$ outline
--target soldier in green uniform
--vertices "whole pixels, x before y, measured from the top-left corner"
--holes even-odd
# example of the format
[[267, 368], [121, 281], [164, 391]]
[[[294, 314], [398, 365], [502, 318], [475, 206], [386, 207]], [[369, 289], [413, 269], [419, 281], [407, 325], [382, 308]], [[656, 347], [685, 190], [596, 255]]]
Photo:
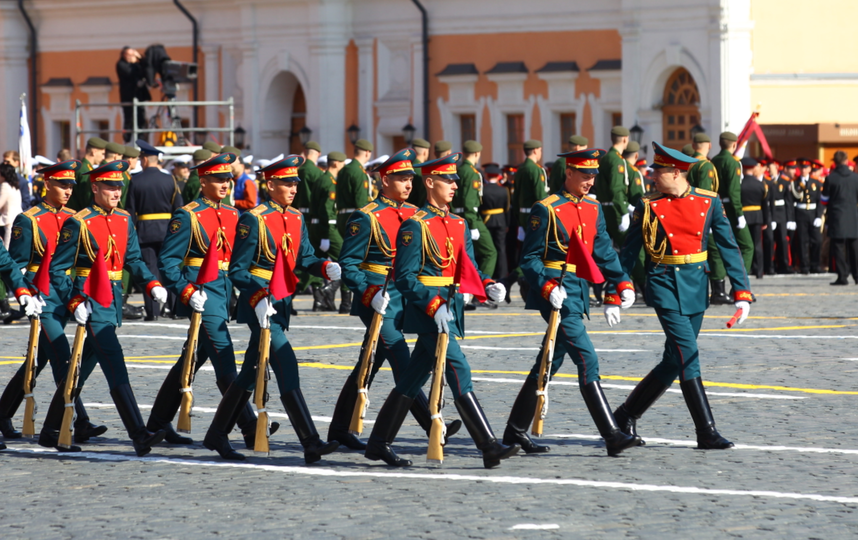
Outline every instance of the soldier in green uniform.
[[[726, 214], [733, 228], [733, 233], [746, 267], [746, 273], [750, 272], [753, 255], [753, 244], [742, 209], [741, 192], [742, 171], [739, 161], [733, 154], [737, 146], [737, 136], [731, 132], [722, 132], [719, 137], [720, 153], [711, 160], [715, 168], [719, 184], [717, 190]], [[710, 275], [710, 280], [723, 280], [726, 276], [724, 265], [720, 264], [713, 268]], [[723, 255], [719, 252], [723, 260]]]
[[208, 160], [213, 156], [213, 152], [204, 148], [200, 148], [195, 151], [192, 156], [193, 166], [191, 169], [190, 175], [183, 190], [182, 195], [184, 201], [193, 201], [199, 196], [200, 188], [200, 181], [198, 172], [196, 167]]
[[468, 225], [471, 239], [479, 268], [485, 274], [491, 276], [494, 272], [497, 261], [497, 253], [489, 232], [478, 212], [478, 208], [481, 204], [483, 183], [482, 176], [476, 169], [476, 165], [479, 161], [482, 145], [476, 141], [470, 140], [463, 143], [463, 156], [458, 165], [458, 188], [452, 200], [452, 212], [464, 218]]
[[452, 153], [452, 142], [442, 140], [438, 141], [434, 144], [434, 158], [437, 159], [448, 156]]
[[423, 185], [421, 173], [419, 167], [420, 164], [427, 161], [431, 145], [427, 140], [420, 138], [415, 138], [412, 142], [412, 147], [416, 155], [413, 163], [415, 167], [414, 172], [414, 178], [412, 184], [412, 190], [408, 198], [408, 202], [419, 208], [425, 204], [426, 195], [425, 186]]
[[682, 393], [695, 425], [699, 449], [728, 449], [734, 445], [718, 433], [701, 379], [699, 352], [697, 340], [707, 306], [707, 277], [708, 267], [706, 249], [710, 230], [720, 248], [734, 291], [735, 306], [742, 311], [739, 325], [747, 318], [752, 300], [749, 281], [718, 194], [690, 186], [682, 173], [697, 160], [653, 142], [656, 192], [643, 198], [636, 207], [625, 245], [620, 254], [620, 261], [626, 272], [635, 265], [641, 248], [647, 251], [647, 279], [645, 296], [648, 304], [653, 307], [667, 337], [662, 360], [635, 388], [614, 414], [622, 430], [636, 437], [640, 446], [643, 442], [636, 434], [636, 422], [679, 376]]
[[[351, 162], [344, 166], [337, 177], [336, 188], [337, 222], [337, 228], [342, 238], [346, 236], [346, 225], [352, 213], [356, 210], [366, 205], [369, 201], [369, 177], [364, 166], [370, 159], [374, 148], [371, 142], [360, 138], [355, 144], [354, 156]], [[342, 301], [339, 308], [339, 313], [348, 314], [351, 310], [351, 293], [343, 284], [341, 288]]]
[[611, 139], [612, 147], [599, 161], [599, 172], [595, 184], [595, 194], [603, 209], [608, 233], [617, 248], [623, 245], [624, 235], [630, 224], [628, 194], [629, 178], [627, 164], [622, 156], [629, 141], [629, 130], [621, 126], [615, 126], [611, 131]]
[[[309, 233], [311, 241], [316, 248], [316, 255], [321, 258], [329, 258], [334, 261], [338, 261], [343, 239], [337, 227], [336, 194], [337, 177], [344, 166], [347, 158], [343, 152], [330, 152], [327, 156], [327, 169], [320, 178], [317, 183], [311, 199], [313, 205], [312, 216]], [[338, 286], [335, 282], [329, 282], [321, 286], [315, 285], [313, 289], [314, 302], [312, 311], [336, 311], [335, 297]]]
[[[308, 229], [312, 228], [314, 218], [318, 220], [318, 216], [314, 212], [315, 205], [313, 199], [313, 194], [320, 179], [324, 173], [318, 166], [317, 162], [321, 154], [321, 147], [318, 142], [310, 140], [305, 143], [302, 155], [305, 160], [298, 171], [301, 181], [298, 185], [298, 192], [292, 204], [293, 208], [298, 209], [304, 216], [305, 221], [308, 225]], [[299, 292], [303, 291], [310, 286], [314, 291], [319, 289], [324, 283], [322, 279], [300, 269], [297, 273], [299, 280]], [[313, 242], [314, 236], [310, 233], [310, 240], [314, 248], [318, 249], [320, 244]]]
[[105, 152], [107, 141], [98, 137], [92, 137], [87, 140], [85, 151], [85, 157], [81, 161], [81, 165], [76, 172], [76, 184], [67, 205], [71, 209], [77, 211], [82, 210], [92, 204], [92, 193], [90, 179], [83, 174], [101, 165], [104, 160]]
[[[635, 164], [638, 160], [640, 146], [638, 142], [634, 141], [630, 141], [623, 153], [623, 157], [626, 161], [629, 178], [628, 194], [629, 206], [635, 206], [645, 194], [644, 180], [642, 174]], [[644, 267], [645, 259], [645, 251], [641, 250], [638, 263], [635, 267], [631, 275], [634, 284], [636, 289], [635, 292], [637, 298], [642, 300], [645, 280], [645, 271]]]
[[[550, 193], [555, 193], [563, 187], [566, 178], [565, 173], [566, 168], [564, 159], [558, 159], [553, 164], [551, 170], [549, 179]], [[567, 152], [574, 152], [586, 149], [589, 144], [588, 138], [578, 135], [573, 135], [569, 137], [567, 144]]]

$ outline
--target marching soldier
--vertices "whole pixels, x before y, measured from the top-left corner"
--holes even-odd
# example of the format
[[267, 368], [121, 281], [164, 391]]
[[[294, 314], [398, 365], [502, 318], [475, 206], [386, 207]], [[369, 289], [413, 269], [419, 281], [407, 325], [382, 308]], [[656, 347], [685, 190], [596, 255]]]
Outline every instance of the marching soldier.
[[[364, 207], [369, 201], [369, 177], [364, 166], [370, 159], [374, 148], [371, 142], [360, 138], [355, 144], [354, 156], [351, 162], [344, 166], [337, 177], [336, 186], [337, 227], [341, 237], [346, 238], [346, 225], [351, 215], [356, 209]], [[350, 313], [352, 303], [351, 292], [342, 284], [341, 289], [342, 300], [339, 309], [339, 313], [344, 314]]]
[[773, 231], [774, 243], [775, 271], [779, 274], [791, 274], [795, 272], [790, 265], [790, 248], [788, 238], [789, 231], [795, 229], [795, 208], [791, 193], [792, 180], [795, 170], [796, 161], [792, 160], [784, 163], [783, 171], [778, 174], [773, 172], [773, 183], [770, 195], [771, 199], [772, 219], [771, 224]]
[[[344, 241], [340, 261], [343, 271], [343, 281], [355, 294], [358, 301], [353, 303], [351, 315], [359, 316], [367, 328], [366, 340], [375, 311], [383, 316], [377, 351], [370, 376], [371, 381], [385, 360], [390, 364], [395, 382], [399, 381], [410, 360], [410, 352], [401, 329], [404, 305], [402, 294], [394, 287], [388, 287], [387, 293], [381, 293], [387, 273], [391, 271], [396, 253], [395, 238], [402, 222], [410, 218], [418, 209], [405, 201], [410, 193], [413, 174], [412, 158], [415, 152], [410, 148], [397, 153], [377, 168], [382, 180], [382, 191], [374, 201], [351, 215], [347, 228], [348, 233]], [[348, 431], [358, 394], [358, 378], [360, 367], [359, 361], [342, 389], [331, 421], [328, 439], [354, 450], [365, 450], [367, 445]], [[431, 419], [426, 395], [419, 389], [410, 410], [428, 436], [431, 427]], [[448, 437], [458, 431], [461, 421], [447, 428]]]
[[702, 382], [697, 339], [707, 306], [707, 245], [710, 228], [714, 235], [732, 284], [735, 307], [742, 310], [740, 325], [748, 315], [752, 299], [748, 277], [731, 231], [731, 224], [725, 216], [720, 198], [716, 192], [691, 187], [682, 174], [696, 159], [653, 142], [656, 193], [646, 196], [636, 207], [631, 227], [620, 256], [623, 269], [628, 270], [634, 266], [641, 246], [647, 251], [647, 279], [645, 296], [648, 304], [654, 307], [667, 339], [662, 361], [635, 388], [614, 414], [622, 430], [635, 437], [639, 445], [645, 444], [636, 433], [636, 422], [651, 405], [662, 395], [678, 376], [682, 392], [696, 428], [698, 449], [725, 449], [734, 445], [717, 432]]
[[[337, 227], [336, 194], [337, 176], [345, 165], [346, 155], [341, 152], [330, 152], [327, 156], [327, 167], [317, 183], [311, 199], [313, 205], [310, 229], [311, 243], [317, 247], [316, 255], [321, 258], [329, 257], [332, 261], [338, 261], [343, 240]], [[337, 311], [335, 300], [338, 285], [335, 281], [322, 284], [311, 285], [314, 299], [312, 311]]]
[[[564, 185], [566, 178], [565, 172], [566, 166], [564, 159], [559, 159], [554, 161], [550, 174], [549, 187], [549, 193], [557, 193]], [[573, 135], [569, 137], [567, 144], [567, 152], [575, 152], [586, 149], [589, 144], [588, 138], [578, 135]]]
[[510, 208], [509, 191], [498, 183], [502, 176], [501, 168], [494, 163], [484, 165], [485, 179], [483, 186], [484, 193], [482, 203], [479, 208], [479, 213], [487, 229], [498, 254], [497, 265], [493, 277], [499, 281], [508, 275], [508, 265], [506, 249], [506, 236], [509, 225], [509, 212]]
[[595, 183], [595, 194], [604, 211], [604, 217], [608, 233], [617, 248], [623, 245], [624, 234], [630, 223], [629, 213], [631, 209], [629, 204], [628, 197], [629, 178], [627, 164], [622, 156], [628, 144], [630, 132], [626, 127], [616, 126], [611, 131], [611, 149], [599, 158], [599, 171]]
[[76, 184], [67, 205], [72, 210], [78, 211], [84, 209], [92, 204], [92, 193], [89, 179], [84, 177], [86, 172], [90, 171], [94, 168], [100, 166], [104, 160], [107, 141], [98, 137], [92, 137], [87, 140], [85, 147], [85, 157], [81, 161], [81, 165], [76, 172]]
[[[158, 258], [173, 212], [183, 205], [182, 197], [171, 175], [160, 168], [160, 150], [138, 138], [136, 144], [140, 147], [142, 171], [134, 176], [129, 188], [126, 208], [135, 226], [142, 259], [151, 273], [159, 279]], [[160, 308], [151, 297], [144, 297], [145, 321], [156, 321], [160, 313]], [[168, 298], [168, 306], [173, 307], [173, 302]]]
[[[820, 255], [822, 240], [821, 230], [822, 224], [823, 206], [819, 203], [823, 185], [819, 180], [810, 175], [815, 164], [807, 159], [798, 161], [801, 168], [801, 176], [793, 181], [791, 188], [791, 193], [795, 201], [795, 217], [796, 229], [794, 242], [798, 245], [798, 249], [801, 274], [820, 273]], [[821, 165], [816, 167], [821, 170]]]
[[300, 388], [297, 358], [285, 333], [290, 321], [292, 296], [273, 302], [268, 293], [277, 251], [281, 250], [290, 272], [302, 268], [333, 281], [340, 279], [339, 264], [320, 259], [314, 255], [302, 214], [290, 206], [296, 195], [299, 181], [298, 169], [305, 159], [294, 154], [263, 168], [271, 200], [244, 214], [239, 219], [235, 245], [229, 268], [229, 278], [240, 292], [237, 322], [249, 325], [251, 333], [242, 367], [238, 376], [225, 392], [204, 440], [206, 448], [217, 451], [223, 459], [240, 460], [245, 458], [231, 448], [228, 437], [255, 387], [261, 329], [270, 327], [270, 365], [276, 377], [283, 405], [303, 447], [305, 462], [309, 464], [334, 451], [339, 446], [337, 442], [322, 443]]
[[[547, 322], [552, 309], [559, 309], [561, 318], [557, 342], [550, 369], [552, 377], [562, 365], [567, 352], [577, 366], [579, 388], [589, 411], [606, 444], [608, 454], [612, 456], [635, 444], [634, 438], [621, 431], [612, 413], [600, 384], [598, 357], [582, 322], [585, 316], [589, 317], [589, 283], [575, 274], [577, 267], [566, 263], [568, 244], [572, 234], [579, 234], [587, 248], [591, 249], [593, 258], [608, 280], [604, 311], [609, 326], [620, 323], [619, 307], [628, 308], [635, 302], [634, 288], [621, 266], [606, 230], [602, 205], [586, 197], [599, 171], [599, 158], [605, 154], [604, 150], [589, 149], [558, 155], [567, 164], [566, 181], [561, 190], [535, 204], [530, 213], [528, 229], [522, 250], [521, 266], [530, 285], [525, 309], [538, 309]], [[537, 404], [537, 388], [542, 354], [541, 351], [512, 408], [504, 435], [504, 444], [521, 446], [526, 453], [546, 453], [550, 447], [536, 444], [526, 432], [533, 418]], [[558, 280], [565, 264], [568, 272], [561, 286]]]
[[[461, 154], [453, 154], [421, 165], [428, 203], [399, 227], [393, 271], [396, 286], [406, 303], [402, 317], [401, 330], [406, 333], [418, 333], [417, 342], [409, 364], [379, 412], [364, 454], [369, 460], [381, 460], [391, 466], [401, 467], [411, 465], [411, 461], [399, 457], [390, 446], [432, 369], [438, 334], [442, 332], [461, 338], [464, 330], [463, 295], [447, 298], [458, 264], [456, 257], [463, 250], [473, 262], [470, 226], [463, 218], [449, 212], [458, 179], [456, 163]], [[450, 338], [446, 358], [446, 379], [451, 388], [459, 414], [482, 455], [485, 468], [492, 468], [518, 451], [519, 446], [506, 446], [496, 439], [473, 391], [469, 365], [456, 340]], [[482, 274], [488, 297], [497, 302], [505, 296], [504, 287]]]
[[[747, 273], [749, 273], [753, 256], [753, 244], [742, 209], [741, 194], [742, 171], [738, 158], [733, 154], [736, 149], [738, 137], [733, 132], [722, 132], [719, 137], [719, 144], [721, 151], [711, 160], [715, 168], [718, 182], [718, 192], [727, 217], [733, 228], [734, 237], [740, 249]], [[722, 260], [722, 255], [719, 248], [716, 257], [713, 252], [710, 280], [723, 282], [727, 275]]]
[[481, 271], [488, 276], [493, 275], [497, 262], [497, 253], [489, 233], [478, 213], [478, 209], [482, 201], [483, 187], [482, 177], [476, 168], [483, 146], [475, 140], [463, 143], [463, 157], [458, 166], [457, 174], [459, 178], [458, 190], [454, 192], [454, 197], [452, 203], [452, 212], [464, 218], [467, 223], [477, 262]]
[[[81, 166], [81, 161], [70, 160], [42, 169], [46, 193], [43, 201], [17, 217], [13, 226], [9, 254], [20, 267], [25, 270], [24, 279], [32, 287], [36, 273], [48, 257], [53, 256], [64, 222], [75, 213], [65, 206], [73, 190], [76, 170]], [[64, 330], [70, 314], [66, 309], [66, 304], [70, 299], [71, 283], [66, 279], [52, 281], [49, 294], [40, 296], [45, 303], [40, 316], [40, 331], [35, 377], [39, 374], [50, 360], [54, 381], [58, 384], [62, 380], [70, 358], [70, 348]], [[13, 377], [0, 398], [0, 431], [5, 439], [19, 438], [23, 435], [13, 427], [11, 420], [24, 398], [23, 383], [25, 375], [23, 365]], [[78, 396], [75, 400], [76, 419], [74, 425], [74, 441], [81, 444], [105, 432], [108, 427], [92, 425], [81, 400]]]
[[[233, 154], [226, 153], [214, 157], [195, 168], [200, 176], [200, 197], [175, 212], [168, 228], [159, 259], [159, 269], [166, 286], [180, 299], [177, 303], [177, 315], [184, 318], [194, 311], [202, 313], [195, 370], [198, 371], [209, 358], [215, 370], [216, 384], [222, 395], [237, 376], [233, 342], [227, 326], [232, 285], [227, 275], [235, 239], [238, 216], [237, 209], [220, 202], [226, 197], [233, 174], [230, 164], [238, 158]], [[180, 357], [165, 379], [154, 402], [147, 426], [150, 431], [162, 430], [166, 433], [165, 440], [172, 444], [193, 444], [193, 439], [177, 434], [171, 423], [181, 404], [181, 383], [183, 359]], [[201, 287], [194, 284], [205, 256], [210, 249], [217, 249], [219, 269], [217, 278]], [[249, 403], [240, 410], [237, 422], [248, 448], [253, 449], [256, 429], [256, 417]], [[272, 424], [272, 433], [280, 425]]]
[[763, 178], [763, 167], [756, 159], [749, 157], [742, 158], [742, 164], [745, 174], [741, 184], [741, 194], [742, 208], [754, 246], [752, 269], [758, 279], [762, 279], [764, 272], [762, 237], [763, 231], [767, 229], [771, 220], [768, 201], [769, 197], [768, 188]]
[[184, 201], [191, 201], [196, 200], [199, 195], [200, 187], [200, 182], [199, 175], [195, 167], [208, 160], [214, 155], [212, 151], [204, 148], [199, 148], [192, 155], [193, 166], [184, 189], [182, 191], [182, 196]]
[[[154, 433], [147, 431], [130, 383], [122, 349], [116, 334], [116, 328], [121, 326], [121, 278], [123, 268], [127, 268], [146, 293], [162, 303], [167, 301], [167, 292], [154, 277], [143, 262], [135, 228], [128, 212], [118, 209], [123, 181], [122, 173], [129, 168], [126, 161], [114, 161], [88, 172], [93, 194], [93, 205], [82, 210], [64, 222], [57, 248], [51, 264], [51, 283], [71, 279], [66, 272], [72, 268], [75, 274], [66, 306], [79, 325], [86, 325], [86, 335], [81, 359], [79, 383], [74, 395], [78, 395], [97, 362], [105, 375], [113, 400], [138, 456], [148, 455], [152, 446], [162, 441], [165, 434], [162, 430]], [[38, 442], [41, 446], [54, 447], [61, 451], [81, 451], [79, 446], [63, 449], [57, 446], [64, 407], [63, 384], [60, 384], [48, 410]], [[112, 304], [106, 308], [84, 293], [84, 285], [99, 253], [103, 254], [110, 281]], [[59, 366], [61, 379], [65, 378], [68, 366]]]
[[408, 202], [418, 208], [422, 207], [425, 203], [426, 195], [422, 180], [420, 170], [417, 166], [428, 160], [431, 145], [427, 140], [420, 138], [415, 138], [412, 142], [412, 148], [416, 155], [413, 163], [416, 168], [414, 170], [414, 176], [412, 184], [412, 190], [408, 198]]

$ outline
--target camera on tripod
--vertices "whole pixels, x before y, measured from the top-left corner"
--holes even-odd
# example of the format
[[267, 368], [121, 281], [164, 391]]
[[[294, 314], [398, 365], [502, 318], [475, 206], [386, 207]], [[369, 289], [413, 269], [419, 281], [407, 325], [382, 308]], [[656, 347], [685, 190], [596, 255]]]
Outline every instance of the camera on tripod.
[[149, 86], [156, 86], [157, 82], [154, 76], [159, 75], [161, 88], [165, 96], [169, 99], [175, 99], [179, 83], [186, 83], [191, 82], [197, 78], [198, 65], [196, 63], [173, 61], [169, 56], [164, 46], [160, 44], [155, 44], [148, 47], [145, 51], [146, 78]]

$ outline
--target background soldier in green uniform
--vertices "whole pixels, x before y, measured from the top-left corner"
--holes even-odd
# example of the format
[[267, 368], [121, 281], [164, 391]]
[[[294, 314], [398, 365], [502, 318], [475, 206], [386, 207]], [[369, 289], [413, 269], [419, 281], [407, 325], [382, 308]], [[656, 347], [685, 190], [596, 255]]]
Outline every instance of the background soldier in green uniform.
[[416, 154], [416, 156], [413, 162], [415, 168], [414, 173], [414, 177], [412, 185], [412, 190], [408, 198], [408, 202], [419, 208], [425, 204], [426, 194], [425, 186], [423, 184], [419, 165], [428, 160], [431, 145], [427, 140], [420, 138], [415, 138], [412, 142], [412, 147]]
[[[753, 244], [742, 209], [741, 192], [742, 170], [738, 160], [733, 154], [737, 146], [737, 136], [731, 132], [722, 132], [719, 137], [720, 153], [712, 159], [712, 163], [715, 167], [719, 185], [717, 190], [726, 214], [733, 228], [734, 236], [742, 255], [747, 273], [749, 273], [753, 257]], [[716, 263], [710, 275], [711, 280], [724, 280], [726, 273], [723, 263]]]
[[[338, 261], [343, 239], [337, 227], [336, 194], [337, 178], [345, 163], [346, 155], [341, 152], [330, 152], [327, 156], [327, 168], [317, 183], [311, 200], [313, 206], [311, 223], [309, 229], [311, 241], [317, 248], [316, 255], [321, 258], [329, 258], [333, 261]], [[336, 282], [328, 282], [322, 286], [314, 285], [313, 290], [314, 302], [312, 311], [336, 311], [335, 298], [337, 287]]]
[[101, 165], [104, 159], [107, 142], [99, 137], [93, 137], [88, 139], [85, 148], [85, 157], [81, 161], [81, 165], [76, 172], [76, 184], [67, 205], [72, 210], [79, 211], [91, 205], [92, 203], [92, 195], [91, 184], [88, 176], [83, 174]]
[[[551, 193], [555, 193], [561, 189], [566, 181], [565, 172], [566, 168], [564, 159], [556, 159], [551, 168], [549, 184]], [[586, 149], [589, 144], [588, 138], [578, 135], [573, 135], [569, 137], [567, 144], [567, 152], [574, 152]]]
[[213, 153], [211, 151], [204, 148], [200, 148], [194, 152], [192, 156], [193, 166], [190, 171], [190, 175], [183, 190], [182, 195], [184, 201], [193, 201], [199, 196], [200, 188], [200, 184], [199, 175], [196, 167], [203, 163], [212, 157]]
[[[623, 157], [627, 163], [627, 168], [629, 179], [628, 194], [629, 206], [635, 206], [645, 194], [644, 180], [642, 174], [635, 164], [638, 160], [640, 146], [638, 142], [634, 141], [630, 141], [623, 153]], [[635, 267], [631, 275], [635, 288], [636, 299], [642, 300], [645, 280], [645, 271], [644, 267], [645, 259], [645, 252], [641, 249], [638, 263]]]
[[[321, 154], [321, 147], [318, 142], [312, 140], [305, 143], [302, 155], [305, 160], [298, 171], [301, 181], [298, 185], [298, 192], [291, 206], [304, 214], [305, 222], [310, 230], [314, 220], [320, 217], [314, 214], [315, 204], [313, 194], [320, 179], [324, 173], [316, 164]], [[321, 277], [313, 276], [304, 270], [298, 270], [296, 273], [299, 278], [299, 292], [304, 292], [309, 285], [314, 291], [319, 289], [324, 283]], [[310, 239], [314, 248], [318, 249], [319, 245], [311, 234]]]
[[471, 140], [463, 143], [463, 155], [458, 165], [458, 189], [454, 195], [452, 203], [452, 212], [464, 218], [468, 224], [471, 239], [479, 268], [484, 274], [491, 276], [494, 272], [497, 261], [497, 253], [490, 234], [478, 212], [482, 197], [483, 180], [481, 175], [476, 169], [482, 149], [482, 145], [476, 141]]
[[452, 142], [441, 140], [443, 141], [437, 141], [434, 145], [434, 158], [437, 159], [448, 156], [452, 153]]
[[629, 141], [629, 130], [621, 126], [615, 126], [611, 131], [611, 139], [612, 147], [599, 161], [599, 172], [595, 184], [595, 194], [603, 209], [608, 233], [617, 248], [623, 245], [624, 234], [630, 225], [628, 193], [629, 180], [627, 164], [622, 156]]
[[[346, 231], [346, 225], [351, 215], [355, 210], [364, 207], [369, 201], [369, 177], [364, 166], [370, 159], [374, 148], [371, 142], [360, 138], [355, 144], [354, 156], [351, 162], [344, 166], [337, 177], [336, 188], [337, 222], [337, 228], [341, 237], [345, 237]], [[340, 314], [348, 314], [351, 310], [351, 293], [343, 284], [341, 290], [342, 300], [339, 310]]]

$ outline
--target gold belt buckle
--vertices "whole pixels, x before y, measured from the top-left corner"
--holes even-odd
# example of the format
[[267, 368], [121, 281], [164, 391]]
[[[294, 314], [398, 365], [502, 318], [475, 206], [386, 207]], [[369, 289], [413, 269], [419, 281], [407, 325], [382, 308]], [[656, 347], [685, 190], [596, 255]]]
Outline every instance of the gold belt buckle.
[[692, 257], [689, 253], [688, 255], [685, 255], [684, 260], [685, 263], [688, 264], [692, 262]]

